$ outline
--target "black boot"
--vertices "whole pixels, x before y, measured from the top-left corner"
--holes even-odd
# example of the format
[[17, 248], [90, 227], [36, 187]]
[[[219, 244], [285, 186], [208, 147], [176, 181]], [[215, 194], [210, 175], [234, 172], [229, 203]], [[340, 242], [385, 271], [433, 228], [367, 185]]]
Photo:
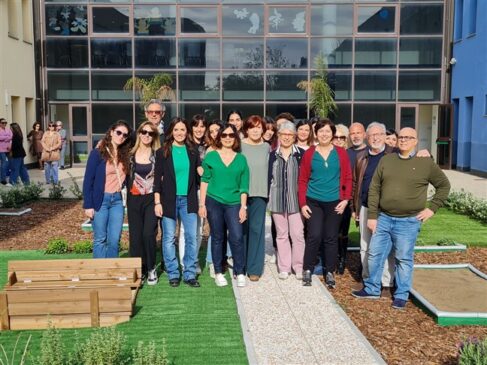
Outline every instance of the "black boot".
[[345, 270], [346, 262], [347, 251], [348, 241], [348, 237], [340, 237], [338, 242], [339, 246], [338, 248], [339, 254], [338, 261], [337, 270], [336, 270], [339, 275], [343, 275]]

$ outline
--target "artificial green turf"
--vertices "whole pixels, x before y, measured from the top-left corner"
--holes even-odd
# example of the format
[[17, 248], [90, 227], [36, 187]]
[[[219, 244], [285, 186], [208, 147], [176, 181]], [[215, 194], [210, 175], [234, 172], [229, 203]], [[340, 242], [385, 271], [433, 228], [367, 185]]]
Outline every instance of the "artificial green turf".
[[[221, 288], [217, 287], [206, 271], [199, 279], [202, 288], [191, 288], [182, 284], [177, 288], [173, 288], [168, 285], [167, 278], [164, 274], [156, 286], [145, 285], [138, 293], [133, 319], [116, 327], [126, 335], [128, 344], [135, 347], [138, 341], [155, 341], [158, 348], [162, 348], [162, 340], [166, 339], [166, 349], [170, 360], [174, 364], [248, 364], [239, 318], [231, 285]], [[0, 251], [0, 284], [3, 288], [7, 278], [7, 260], [28, 260], [78, 258], [90, 257], [90, 255], [45, 255], [40, 251]], [[33, 355], [38, 356], [42, 331], [0, 331], [0, 343], [8, 349], [12, 349], [19, 333], [22, 333], [23, 344], [30, 333], [32, 336], [30, 348]], [[75, 330], [66, 329], [61, 332], [65, 346], [70, 350], [74, 340]], [[91, 329], [76, 329], [83, 339], [90, 333]]]
[[[441, 208], [435, 215], [422, 225], [417, 244], [420, 245], [435, 245], [441, 240], [446, 239], [469, 246], [487, 247], [487, 225], [483, 224], [476, 220], [472, 219], [467, 216], [457, 214], [445, 208]], [[355, 223], [351, 222], [349, 235], [352, 245], [358, 245], [359, 239], [358, 229], [355, 227]]]

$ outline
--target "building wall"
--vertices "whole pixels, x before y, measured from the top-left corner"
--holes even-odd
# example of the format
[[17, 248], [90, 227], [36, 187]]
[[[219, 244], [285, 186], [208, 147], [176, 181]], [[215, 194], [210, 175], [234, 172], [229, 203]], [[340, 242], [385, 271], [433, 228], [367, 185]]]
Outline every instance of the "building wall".
[[[32, 0], [0, 0], [0, 48], [1, 52], [0, 63], [0, 116], [6, 118], [8, 122], [17, 122], [21, 127], [25, 135], [30, 131], [35, 117], [35, 70], [33, 37], [33, 17]], [[28, 151], [29, 143], [24, 139], [24, 148]], [[28, 163], [33, 161], [32, 157], [28, 155], [25, 161]]]
[[481, 0], [455, 0], [455, 8], [453, 56], [457, 62], [452, 66], [452, 87], [451, 96], [453, 104], [456, 109], [454, 113], [455, 133], [454, 139], [456, 152], [456, 165], [458, 169], [482, 172], [487, 172], [487, 122], [487, 20], [485, 16], [487, 12], [487, 1]]

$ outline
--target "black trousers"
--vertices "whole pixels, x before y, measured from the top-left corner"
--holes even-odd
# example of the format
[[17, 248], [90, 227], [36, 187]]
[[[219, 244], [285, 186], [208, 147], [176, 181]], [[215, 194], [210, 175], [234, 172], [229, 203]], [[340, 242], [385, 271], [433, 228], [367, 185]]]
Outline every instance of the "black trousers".
[[335, 208], [339, 201], [327, 202], [318, 201], [307, 197], [307, 204], [312, 211], [311, 216], [307, 221], [307, 227], [306, 242], [303, 266], [304, 271], [309, 270], [313, 272], [318, 253], [322, 254], [322, 262], [327, 272], [334, 272], [336, 267], [338, 252], [338, 236], [342, 215], [335, 212]]
[[129, 230], [129, 238], [130, 242], [129, 249], [129, 253], [131, 257], [141, 257], [142, 261], [142, 271], [144, 274], [155, 268], [156, 250], [156, 239], [158, 222], [154, 212], [154, 194], [140, 195], [134, 195], [128, 194], [127, 207]]

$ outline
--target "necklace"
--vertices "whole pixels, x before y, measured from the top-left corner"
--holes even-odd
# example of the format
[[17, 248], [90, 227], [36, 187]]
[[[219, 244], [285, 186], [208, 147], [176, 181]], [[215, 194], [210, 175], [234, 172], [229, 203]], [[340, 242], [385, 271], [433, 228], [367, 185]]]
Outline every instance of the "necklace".
[[325, 168], [328, 168], [328, 161], [327, 161], [333, 148], [333, 147], [326, 151], [327, 153], [328, 151], [328, 157], [326, 158], [324, 157], [323, 152], [320, 146], [318, 146], [317, 149], [324, 161], [324, 164]]

